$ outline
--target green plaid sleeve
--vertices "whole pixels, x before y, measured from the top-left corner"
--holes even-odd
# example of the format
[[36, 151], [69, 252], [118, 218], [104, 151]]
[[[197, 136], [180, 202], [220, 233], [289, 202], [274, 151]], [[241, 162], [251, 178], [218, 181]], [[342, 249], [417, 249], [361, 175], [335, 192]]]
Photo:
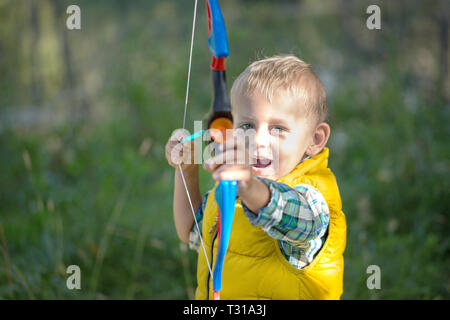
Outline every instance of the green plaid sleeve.
[[317, 189], [310, 185], [304, 184], [298, 185], [292, 188], [285, 184], [259, 177], [258, 178], [268, 186], [271, 192], [271, 198], [267, 206], [260, 209], [258, 213], [254, 213], [243, 204], [244, 211], [247, 217], [252, 224], [261, 227], [267, 234], [276, 239], [298, 245], [306, 244], [311, 240], [317, 239], [323, 236], [328, 226], [329, 220], [329, 209], [323, 196]]
[[202, 222], [204, 210], [206, 205], [207, 199], [211, 191], [208, 191], [203, 198], [202, 204], [196, 213], [195, 218], [197, 220], [198, 226], [200, 230], [200, 234], [198, 231], [195, 222], [194, 222], [189, 235], [189, 248], [193, 250], [199, 251], [199, 250], [201, 243], [201, 238]]

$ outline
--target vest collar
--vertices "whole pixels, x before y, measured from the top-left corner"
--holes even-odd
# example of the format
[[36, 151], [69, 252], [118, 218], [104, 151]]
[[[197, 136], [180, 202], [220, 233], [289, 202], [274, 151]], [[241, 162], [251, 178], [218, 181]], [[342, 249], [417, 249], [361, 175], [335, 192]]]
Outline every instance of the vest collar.
[[326, 146], [323, 150], [314, 156], [306, 159], [301, 162], [287, 175], [277, 180], [277, 182], [285, 182], [292, 179], [296, 178], [299, 176], [314, 172], [319, 169], [326, 168], [328, 164], [329, 150]]

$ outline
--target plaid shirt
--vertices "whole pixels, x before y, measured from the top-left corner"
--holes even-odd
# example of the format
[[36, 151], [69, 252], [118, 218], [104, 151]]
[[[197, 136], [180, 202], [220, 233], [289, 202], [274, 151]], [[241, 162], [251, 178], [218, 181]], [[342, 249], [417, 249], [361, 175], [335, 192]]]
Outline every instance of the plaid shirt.
[[[326, 233], [329, 222], [329, 209], [323, 196], [317, 189], [310, 185], [302, 184], [292, 187], [290, 187], [285, 184], [259, 177], [258, 178], [268, 186], [271, 192], [271, 198], [267, 206], [260, 209], [258, 213], [254, 213], [241, 202], [246, 216], [252, 225], [259, 226], [270, 236], [278, 240], [281, 251], [287, 260], [296, 268], [301, 269], [311, 263], [315, 256], [322, 246], [326, 238]], [[189, 245], [191, 249], [199, 250], [200, 246], [200, 237], [194, 224], [190, 234]], [[204, 197], [202, 204], [196, 214], [196, 218], [199, 224], [200, 229], [207, 198], [211, 191], [208, 191]]]

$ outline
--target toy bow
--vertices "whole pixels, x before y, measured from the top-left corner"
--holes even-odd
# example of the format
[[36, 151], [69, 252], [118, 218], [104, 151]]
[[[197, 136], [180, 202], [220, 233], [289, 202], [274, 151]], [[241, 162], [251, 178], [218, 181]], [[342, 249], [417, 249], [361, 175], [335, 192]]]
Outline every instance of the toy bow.
[[[223, 143], [226, 135], [224, 130], [233, 128], [231, 111], [231, 107], [227, 91], [225, 68], [225, 60], [229, 54], [228, 43], [224, 20], [217, 0], [206, 0], [208, 19], [208, 40], [209, 48], [212, 54], [211, 69], [212, 69], [213, 91], [214, 94], [212, 108], [212, 114], [209, 121], [209, 128], [217, 130], [221, 133], [218, 138], [214, 136], [214, 132], [212, 132], [212, 138], [218, 142]], [[220, 300], [220, 291], [222, 287], [222, 270], [225, 257], [228, 246], [235, 209], [237, 182], [236, 180], [221, 180], [217, 186], [215, 192], [215, 197], [218, 207], [218, 231], [217, 236], [219, 240], [213, 275], [213, 300]]]
[[[226, 135], [225, 130], [233, 128], [230, 102], [227, 91], [225, 67], [225, 61], [229, 54], [228, 42], [224, 20], [217, 0], [206, 0], [206, 4], [208, 20], [208, 40], [209, 48], [212, 54], [211, 68], [212, 70], [213, 94], [212, 111], [208, 121], [208, 127], [210, 129], [211, 138], [218, 143], [224, 143]], [[219, 300], [222, 287], [222, 271], [225, 257], [228, 246], [234, 214], [237, 188], [237, 180], [221, 180], [216, 187], [215, 192], [215, 197], [218, 207], [218, 218], [217, 229], [218, 247], [213, 272], [209, 262], [204, 244], [201, 238], [202, 245], [209, 271], [213, 281], [213, 300]], [[184, 129], [186, 116], [189, 88], [191, 64], [197, 5], [197, 0], [195, 0], [195, 6], [192, 33], [187, 86], [183, 127]], [[195, 219], [195, 214], [183, 174], [182, 175], [186, 191], [189, 199], [197, 230], [201, 234], [196, 220]], [[180, 172], [182, 173], [180, 165]]]

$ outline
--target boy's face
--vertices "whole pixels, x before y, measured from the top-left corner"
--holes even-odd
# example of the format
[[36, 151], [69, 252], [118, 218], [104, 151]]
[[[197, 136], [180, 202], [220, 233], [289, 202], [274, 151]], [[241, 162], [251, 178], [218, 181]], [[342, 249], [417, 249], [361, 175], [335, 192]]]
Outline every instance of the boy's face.
[[281, 94], [270, 103], [262, 94], [254, 93], [251, 97], [244, 96], [240, 96], [233, 106], [234, 128], [247, 130], [251, 129], [255, 130], [254, 143], [253, 148], [250, 148], [250, 156], [254, 158], [252, 169], [255, 175], [271, 179], [276, 180], [286, 175], [293, 170], [303, 158], [306, 150], [311, 143], [313, 138], [313, 130], [314, 122], [311, 116], [305, 115], [305, 106], [299, 106], [299, 102], [294, 100], [286, 94]]

